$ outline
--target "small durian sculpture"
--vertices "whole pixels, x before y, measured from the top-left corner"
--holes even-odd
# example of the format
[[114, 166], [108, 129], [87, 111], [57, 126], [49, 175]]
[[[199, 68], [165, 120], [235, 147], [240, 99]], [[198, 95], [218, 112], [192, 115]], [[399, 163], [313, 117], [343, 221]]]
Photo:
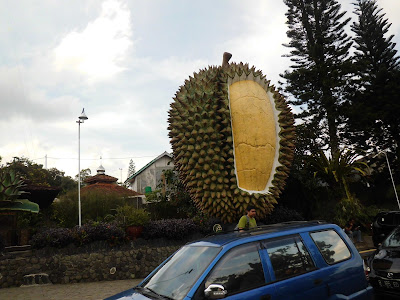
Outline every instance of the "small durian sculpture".
[[211, 66], [194, 74], [180, 87], [175, 96], [169, 112], [169, 135], [173, 151], [174, 161], [179, 176], [198, 208], [209, 215], [219, 218], [226, 223], [236, 222], [248, 205], [255, 205], [260, 219], [271, 213], [285, 184], [293, 156], [295, 135], [293, 115], [284, 98], [266, 79], [262, 72], [245, 64], [228, 63], [231, 55], [225, 52], [222, 66]]

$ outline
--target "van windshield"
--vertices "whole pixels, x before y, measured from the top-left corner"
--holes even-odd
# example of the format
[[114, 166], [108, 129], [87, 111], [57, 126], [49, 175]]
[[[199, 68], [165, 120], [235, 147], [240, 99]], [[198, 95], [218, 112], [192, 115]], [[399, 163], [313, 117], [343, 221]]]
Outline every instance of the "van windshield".
[[400, 227], [397, 227], [384, 241], [382, 244], [383, 247], [400, 247]]
[[221, 247], [195, 246], [184, 246], [178, 251], [142, 286], [166, 298], [178, 300], [183, 299], [187, 294], [192, 286], [220, 251]]

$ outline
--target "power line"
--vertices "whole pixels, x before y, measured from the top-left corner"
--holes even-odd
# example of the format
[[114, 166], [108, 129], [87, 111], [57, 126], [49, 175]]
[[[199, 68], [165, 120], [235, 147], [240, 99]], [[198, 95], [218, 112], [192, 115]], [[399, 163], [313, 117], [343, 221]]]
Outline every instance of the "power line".
[[[139, 158], [143, 158], [156, 157], [156, 155], [152, 155], [154, 156], [141, 156], [123, 157], [116, 157], [106, 158], [102, 157], [102, 159], [107, 160], [130, 159]], [[48, 159], [52, 159], [67, 160], [77, 160], [78, 158], [57, 157], [53, 157], [47, 156]], [[81, 160], [97, 160], [100, 158], [81, 158]], [[45, 157], [41, 157], [39, 158], [31, 159], [34, 160], [45, 159]]]

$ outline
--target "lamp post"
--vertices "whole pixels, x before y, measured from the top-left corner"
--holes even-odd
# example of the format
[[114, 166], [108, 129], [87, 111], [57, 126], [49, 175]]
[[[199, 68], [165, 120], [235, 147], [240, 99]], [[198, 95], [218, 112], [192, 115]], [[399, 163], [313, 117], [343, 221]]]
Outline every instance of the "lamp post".
[[121, 187], [123, 185], [122, 180], [122, 168], [119, 168], [121, 176]]
[[385, 155], [391, 179], [394, 190], [395, 195], [398, 205], [400, 211], [400, 204], [396, 188], [393, 177], [390, 166], [388, 158], [386, 151], [382, 150], [383, 151], [379, 151], [379, 153], [374, 156], [374, 157], [382, 153]]
[[80, 124], [83, 123], [85, 123], [83, 122], [89, 118], [85, 115], [84, 108], [83, 109], [81, 114], [78, 118], [78, 121], [75, 122], [78, 123], [78, 202], [79, 222], [79, 227], [81, 227], [81, 208], [80, 189], [81, 181], [80, 162]]

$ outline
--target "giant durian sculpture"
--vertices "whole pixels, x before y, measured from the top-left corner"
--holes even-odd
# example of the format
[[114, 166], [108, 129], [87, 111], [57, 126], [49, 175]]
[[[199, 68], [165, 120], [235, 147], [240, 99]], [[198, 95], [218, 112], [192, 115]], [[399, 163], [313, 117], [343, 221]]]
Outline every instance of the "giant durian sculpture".
[[289, 171], [294, 149], [294, 121], [293, 116], [284, 98], [266, 79], [262, 72], [245, 64], [229, 64], [230, 54], [225, 52], [222, 66], [212, 66], [200, 71], [185, 81], [176, 94], [169, 113], [169, 136], [171, 140], [175, 165], [180, 177], [198, 208], [212, 216], [220, 218], [224, 222], [236, 222], [248, 205], [252, 204], [257, 208], [259, 217], [267, 216], [272, 210], [283, 188]]

